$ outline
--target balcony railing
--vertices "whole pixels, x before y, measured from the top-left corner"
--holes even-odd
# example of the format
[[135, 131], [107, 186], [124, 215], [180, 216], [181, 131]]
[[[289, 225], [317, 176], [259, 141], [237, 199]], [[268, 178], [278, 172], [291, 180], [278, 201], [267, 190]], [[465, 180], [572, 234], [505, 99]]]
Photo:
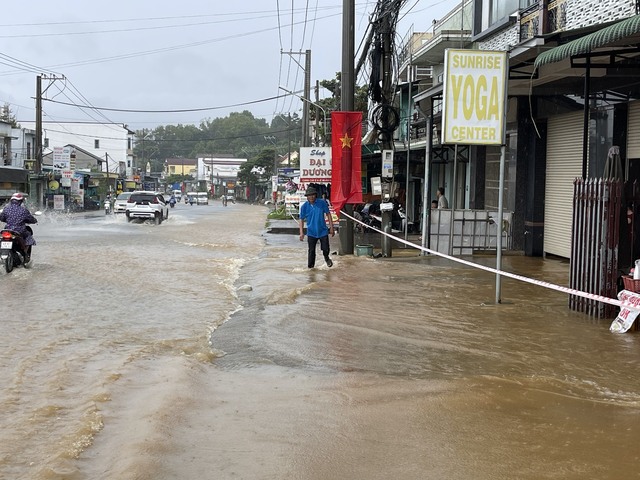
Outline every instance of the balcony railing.
[[520, 11], [520, 41], [524, 41], [539, 35], [551, 33], [565, 29], [567, 25], [567, 12], [568, 0], [553, 0], [548, 3], [546, 14], [546, 23], [543, 17], [544, 10], [541, 10], [539, 5], [536, 3]]
[[567, 8], [568, 0], [555, 0], [548, 3], [549, 5], [547, 14], [548, 24], [548, 32], [544, 33], [552, 33], [566, 28], [567, 22]]

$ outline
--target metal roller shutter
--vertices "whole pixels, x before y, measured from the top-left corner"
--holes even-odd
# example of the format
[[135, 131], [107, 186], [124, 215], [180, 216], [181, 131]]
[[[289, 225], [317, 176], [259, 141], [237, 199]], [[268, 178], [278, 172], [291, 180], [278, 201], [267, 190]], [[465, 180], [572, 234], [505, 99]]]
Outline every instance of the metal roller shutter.
[[574, 179], [582, 176], [583, 130], [583, 112], [581, 111], [550, 118], [548, 124], [547, 154], [544, 227], [544, 252], [570, 259], [572, 227], [573, 201], [573, 187]]
[[628, 117], [627, 158], [633, 158], [635, 159], [640, 158], [640, 101], [629, 102]]

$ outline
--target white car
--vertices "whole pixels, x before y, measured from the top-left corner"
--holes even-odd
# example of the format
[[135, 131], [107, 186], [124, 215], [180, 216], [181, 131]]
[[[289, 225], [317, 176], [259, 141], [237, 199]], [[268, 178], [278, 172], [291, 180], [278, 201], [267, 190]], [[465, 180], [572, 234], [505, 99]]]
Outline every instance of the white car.
[[160, 193], [149, 191], [135, 191], [131, 193], [126, 205], [125, 214], [128, 222], [136, 218], [147, 219], [153, 219], [157, 225], [161, 224], [163, 220], [167, 219], [169, 215], [169, 209], [168, 205], [165, 201], [164, 196]]
[[126, 213], [126, 207], [127, 201], [133, 192], [123, 192], [117, 196], [113, 206], [113, 213]]

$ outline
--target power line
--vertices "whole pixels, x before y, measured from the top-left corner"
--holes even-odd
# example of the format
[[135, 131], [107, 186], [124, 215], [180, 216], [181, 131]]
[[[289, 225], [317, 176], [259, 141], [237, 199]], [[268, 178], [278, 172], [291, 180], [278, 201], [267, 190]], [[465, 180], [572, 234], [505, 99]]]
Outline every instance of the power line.
[[[182, 44], [161, 48], [112, 56], [63, 64], [54, 65], [49, 68], [67, 68], [107, 62], [133, 58], [189, 48], [201, 46], [233, 39], [269, 32], [274, 30], [279, 27], [268, 28], [230, 35], [223, 37], [194, 42], [186, 44]], [[341, 15], [341, 13], [337, 13], [317, 18], [317, 20], [322, 20], [327, 19]], [[17, 72], [12, 71], [10, 72], [0, 72], [0, 76], [12, 75]], [[47, 68], [43, 68], [39, 71], [52, 71]]]
[[59, 101], [51, 99], [43, 99], [43, 101], [80, 108], [107, 111], [134, 113], [180, 113], [216, 110], [249, 105], [265, 102], [288, 96], [286, 95], [279, 95], [277, 96], [269, 97], [261, 99], [245, 102], [221, 106], [208, 107], [185, 109], [161, 110], [149, 110], [123, 109], [91, 106]]

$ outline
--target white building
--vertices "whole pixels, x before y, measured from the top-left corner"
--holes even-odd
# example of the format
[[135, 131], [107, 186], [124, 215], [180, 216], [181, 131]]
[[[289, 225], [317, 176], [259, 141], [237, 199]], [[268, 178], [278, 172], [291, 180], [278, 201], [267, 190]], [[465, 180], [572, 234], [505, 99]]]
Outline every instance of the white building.
[[9, 161], [11, 166], [14, 166], [24, 168], [26, 160], [33, 160], [35, 157], [35, 130], [24, 128], [11, 128], [11, 148]]
[[206, 182], [207, 190], [211, 191], [213, 186], [217, 194], [221, 187], [227, 187], [233, 184], [235, 186], [238, 172], [242, 164], [247, 163], [247, 158], [216, 157], [199, 157], [197, 160], [197, 179], [198, 183], [202, 182]]
[[[81, 122], [59, 122], [43, 121], [43, 156], [52, 151], [54, 147], [62, 147], [66, 145], [75, 145], [96, 156], [108, 160], [102, 163], [102, 169], [106, 172], [105, 166], [108, 162], [109, 172], [115, 174], [121, 170], [120, 166], [124, 163], [127, 178], [131, 178], [133, 174], [133, 149], [135, 132], [131, 131], [125, 124]], [[35, 130], [35, 121], [19, 121], [20, 125], [25, 129]]]

